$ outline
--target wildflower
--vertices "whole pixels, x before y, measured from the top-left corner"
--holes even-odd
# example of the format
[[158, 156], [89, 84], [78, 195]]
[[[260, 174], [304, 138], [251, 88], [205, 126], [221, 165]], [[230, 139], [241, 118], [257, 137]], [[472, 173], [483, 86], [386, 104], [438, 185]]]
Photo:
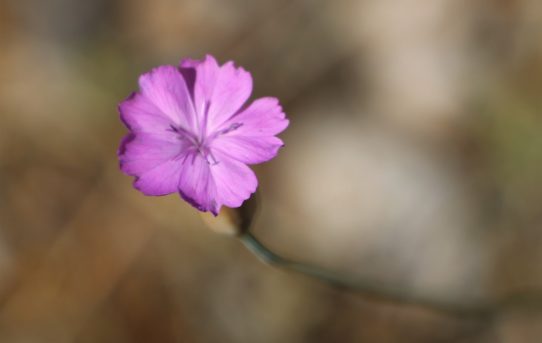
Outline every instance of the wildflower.
[[262, 163], [275, 157], [283, 143], [276, 135], [284, 130], [289, 124], [277, 99], [268, 97], [257, 99], [248, 106], [244, 106], [252, 90], [252, 79], [250, 73], [241, 68], [236, 68], [232, 61], [220, 66], [212, 56], [208, 55], [202, 60], [182, 60], [179, 67], [169, 66], [160, 66], [139, 77], [140, 91], [134, 93], [119, 105], [121, 119], [130, 132], [122, 141], [118, 153], [121, 171], [135, 177], [134, 187], [146, 195], [158, 196], [179, 192], [182, 198], [201, 211], [210, 211], [216, 216], [222, 206], [238, 207], [255, 192], [258, 183], [255, 174], [247, 165]]

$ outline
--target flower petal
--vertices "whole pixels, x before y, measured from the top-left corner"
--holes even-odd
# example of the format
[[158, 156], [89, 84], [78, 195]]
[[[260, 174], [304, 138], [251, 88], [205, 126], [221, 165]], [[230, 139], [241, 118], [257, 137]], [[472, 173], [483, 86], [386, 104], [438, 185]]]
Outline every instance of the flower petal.
[[134, 187], [147, 195], [164, 195], [176, 192], [182, 166], [181, 157], [187, 154], [188, 150], [187, 144], [179, 141], [173, 133], [165, 133], [160, 135], [140, 132], [136, 134], [132, 133], [125, 137], [122, 142], [118, 152], [121, 170], [128, 175], [136, 176]]
[[256, 164], [265, 162], [270, 160], [276, 156], [279, 149], [285, 144], [278, 137], [272, 136], [263, 137], [255, 136], [232, 135], [234, 134], [219, 137], [213, 141], [213, 149], [221, 152], [231, 158], [246, 164]]
[[217, 215], [222, 205], [230, 207], [239, 207], [256, 190], [257, 184], [257, 178], [249, 167], [218, 152], [214, 156], [218, 163], [211, 164], [198, 153], [194, 152], [184, 159], [183, 166], [180, 177], [179, 188], [179, 192], [184, 199], [198, 209], [202, 211], [209, 211]]
[[212, 132], [238, 111], [247, 100], [252, 90], [252, 78], [250, 74], [242, 68], [236, 68], [231, 61], [226, 63], [222, 66], [218, 65], [216, 60], [208, 54], [205, 59], [200, 61], [192, 60], [185, 60], [181, 61], [181, 70], [185, 70], [185, 75], [188, 75], [187, 70], [191, 69], [195, 70], [195, 80], [193, 80], [193, 90], [194, 105], [198, 114], [201, 127], [206, 129], [206, 132]]
[[216, 187], [213, 180], [208, 162], [197, 152], [193, 152], [184, 158], [181, 173], [178, 182], [178, 190], [183, 199], [201, 211], [211, 211], [214, 213], [218, 213], [218, 209], [216, 199]]
[[196, 118], [192, 101], [184, 78], [178, 68], [171, 66], [160, 66], [143, 75], [139, 78], [139, 82], [141, 93], [155, 105], [173, 123], [186, 129], [193, 130], [196, 128]]
[[234, 123], [243, 123], [240, 127], [231, 133], [249, 136], [261, 136], [274, 135], [278, 134], [287, 128], [289, 122], [286, 118], [277, 98], [270, 97], [264, 97], [256, 100], [244, 110], [231, 118], [222, 127], [226, 127]]
[[129, 175], [138, 176], [147, 171], [167, 161], [175, 158], [182, 154], [186, 144], [178, 140], [173, 133], [159, 135], [148, 133], [140, 133], [134, 134], [132, 133], [125, 137], [122, 142], [118, 152], [121, 170]]
[[235, 126], [237, 128], [217, 137], [213, 142], [213, 147], [241, 162], [249, 164], [255, 164], [264, 162], [269, 160], [276, 156], [280, 147], [284, 145], [281, 139], [273, 136], [283, 131], [288, 126], [289, 122], [282, 111], [277, 99], [273, 98], [262, 98], [255, 101], [246, 109], [228, 120], [220, 129], [226, 131], [228, 127]]
[[213, 165], [211, 170], [217, 189], [217, 198], [219, 204], [234, 208], [241, 206], [243, 202], [251, 196], [256, 190], [258, 183], [256, 176], [252, 170], [245, 164], [230, 158], [226, 155], [218, 151], [214, 151], [214, 156], [219, 163]]
[[179, 179], [181, 173], [182, 163], [177, 159], [171, 159], [165, 161], [146, 171], [137, 177], [133, 185], [137, 189], [146, 195], [151, 195], [156, 196], [165, 195], [177, 192]]
[[120, 113], [121, 119], [125, 126], [133, 132], [143, 132], [158, 133], [169, 130], [173, 121], [159, 109], [151, 101], [141, 94], [133, 92], [127, 99], [120, 103], [118, 108]]

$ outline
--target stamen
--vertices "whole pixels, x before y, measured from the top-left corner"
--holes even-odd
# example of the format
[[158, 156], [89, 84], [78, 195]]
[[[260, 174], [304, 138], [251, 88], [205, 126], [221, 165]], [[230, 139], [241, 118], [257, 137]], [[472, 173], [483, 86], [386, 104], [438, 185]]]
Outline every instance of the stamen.
[[206, 161], [207, 161], [209, 165], [214, 166], [212, 165], [217, 165], [219, 162], [214, 156], [210, 150], [209, 150], [206, 155]]
[[236, 130], [244, 124], [242, 123], [233, 123], [228, 127], [220, 131], [219, 134], [226, 134], [228, 133]]
[[[193, 153], [188, 153], [183, 156], [178, 156], [179, 159], [183, 158], [183, 163], [191, 154], [191, 163], [194, 164], [196, 157], [197, 159], [199, 154], [211, 166], [217, 165], [219, 162], [212, 153], [208, 145], [210, 141], [218, 136], [235, 130], [242, 126], [242, 123], [234, 123], [225, 129], [219, 131], [209, 137], [203, 138], [198, 137], [197, 135], [182, 127], [171, 124], [167, 130], [178, 134], [176, 139], [186, 141], [192, 145], [186, 148]], [[202, 137], [206, 137], [203, 134]]]
[[196, 136], [193, 133], [186, 129], [180, 126], [176, 126], [172, 124], [170, 124], [170, 128], [166, 130], [171, 131], [177, 133], [177, 139], [180, 140], [187, 140], [191, 143], [197, 145], [198, 141]]

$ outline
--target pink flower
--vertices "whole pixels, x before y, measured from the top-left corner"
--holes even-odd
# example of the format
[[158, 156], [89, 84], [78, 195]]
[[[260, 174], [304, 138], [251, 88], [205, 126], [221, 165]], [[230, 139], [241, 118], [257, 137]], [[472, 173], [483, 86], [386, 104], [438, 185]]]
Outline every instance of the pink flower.
[[275, 157], [283, 143], [276, 135], [284, 130], [289, 124], [276, 98], [259, 98], [247, 106], [243, 106], [252, 92], [252, 79], [250, 73], [241, 68], [236, 68], [232, 61], [220, 66], [212, 56], [208, 55], [202, 60], [182, 60], [179, 67], [169, 66], [160, 66], [139, 77], [140, 91], [134, 93], [119, 105], [121, 119], [130, 132], [122, 141], [118, 153], [121, 171], [129, 175], [135, 176], [134, 187], [146, 195], [164, 195], [177, 192], [188, 202], [201, 211], [210, 211], [216, 216], [222, 206], [238, 207], [255, 192], [258, 183], [255, 174], [247, 165], [262, 163]]

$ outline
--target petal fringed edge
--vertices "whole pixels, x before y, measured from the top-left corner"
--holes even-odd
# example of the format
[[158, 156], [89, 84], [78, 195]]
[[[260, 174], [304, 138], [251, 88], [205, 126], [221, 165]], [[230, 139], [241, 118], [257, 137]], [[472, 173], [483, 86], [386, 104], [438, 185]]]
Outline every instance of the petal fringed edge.
[[255, 164], [265, 162], [273, 158], [277, 155], [279, 149], [284, 145], [281, 139], [274, 136], [283, 131], [289, 124], [277, 99], [273, 98], [262, 98], [253, 102], [248, 108], [229, 119], [221, 129], [226, 131], [228, 127], [234, 126], [238, 128], [218, 137], [213, 143], [213, 147], [244, 163], [251, 164]]

